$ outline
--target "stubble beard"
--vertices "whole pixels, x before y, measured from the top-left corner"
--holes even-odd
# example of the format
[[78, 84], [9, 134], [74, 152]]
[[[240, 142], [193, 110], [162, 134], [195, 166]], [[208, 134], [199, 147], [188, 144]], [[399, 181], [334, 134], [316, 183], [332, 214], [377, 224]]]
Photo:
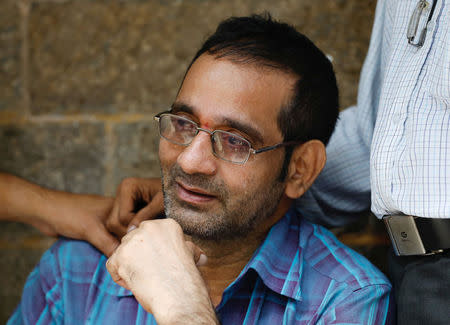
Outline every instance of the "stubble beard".
[[[284, 190], [283, 183], [279, 181], [277, 177], [257, 188], [248, 189], [243, 193], [231, 193], [222, 180], [198, 174], [190, 175], [183, 172], [179, 165], [175, 164], [171, 169], [165, 171], [162, 167], [163, 191], [166, 216], [173, 219], [179, 223], [185, 234], [201, 240], [210, 240], [214, 241], [231, 240], [245, 237], [254, 230], [256, 226], [274, 214], [281, 199]], [[202, 189], [217, 196], [219, 206], [213, 211], [203, 210], [186, 202], [178, 200], [176, 194], [177, 181], [181, 181], [185, 184]]]

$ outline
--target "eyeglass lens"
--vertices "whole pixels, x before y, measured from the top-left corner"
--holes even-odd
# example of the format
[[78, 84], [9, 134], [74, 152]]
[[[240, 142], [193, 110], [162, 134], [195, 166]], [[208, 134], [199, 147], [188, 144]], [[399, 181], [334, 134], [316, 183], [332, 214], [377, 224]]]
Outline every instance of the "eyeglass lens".
[[159, 122], [160, 128], [160, 132], [161, 136], [172, 142], [182, 145], [188, 145], [197, 134], [198, 132], [196, 124], [186, 119], [170, 115], [161, 115]]

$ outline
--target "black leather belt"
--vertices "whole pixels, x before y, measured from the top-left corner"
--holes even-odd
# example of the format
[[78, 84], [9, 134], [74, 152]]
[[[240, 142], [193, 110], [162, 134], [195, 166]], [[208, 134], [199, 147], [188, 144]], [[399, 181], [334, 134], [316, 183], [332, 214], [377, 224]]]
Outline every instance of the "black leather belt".
[[382, 217], [388, 231], [393, 247], [394, 251], [398, 256], [417, 255], [430, 255], [440, 253], [450, 248], [450, 219], [425, 218], [405, 215], [394, 215]]

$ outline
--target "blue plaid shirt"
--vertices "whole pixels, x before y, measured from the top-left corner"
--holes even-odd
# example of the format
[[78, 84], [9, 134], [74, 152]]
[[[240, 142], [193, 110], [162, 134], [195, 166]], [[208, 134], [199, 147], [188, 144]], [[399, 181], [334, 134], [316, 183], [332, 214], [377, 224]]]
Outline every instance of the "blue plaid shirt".
[[[272, 228], [267, 237], [238, 277], [225, 291], [216, 312], [223, 324], [380, 324], [391, 323], [392, 309], [391, 285], [384, 275], [364, 258], [341, 243], [326, 229], [303, 220], [292, 210]], [[154, 318], [141, 307], [130, 292], [114, 283], [105, 267], [106, 257], [87, 243], [64, 239], [59, 241], [45, 253], [39, 264], [30, 275], [25, 285], [22, 300], [7, 324], [156, 324]]]

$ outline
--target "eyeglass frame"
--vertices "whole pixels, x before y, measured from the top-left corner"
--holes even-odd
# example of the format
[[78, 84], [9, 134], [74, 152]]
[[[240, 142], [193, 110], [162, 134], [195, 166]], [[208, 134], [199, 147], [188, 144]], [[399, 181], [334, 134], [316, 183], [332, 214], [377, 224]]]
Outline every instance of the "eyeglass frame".
[[[222, 160], [235, 164], [242, 165], [246, 163], [249, 159], [252, 154], [254, 155], [265, 152], [273, 150], [281, 147], [286, 146], [301, 144], [301, 141], [288, 141], [279, 143], [274, 145], [263, 147], [259, 149], [254, 149], [250, 141], [241, 136], [234, 133], [218, 129], [211, 131], [207, 129], [202, 128], [194, 121], [186, 117], [174, 114], [169, 111], [164, 111], [159, 113], [154, 116], [154, 120], [158, 122], [159, 136], [172, 143], [183, 146], [189, 146], [200, 131], [204, 131], [210, 135], [211, 145], [212, 152], [214, 156]], [[216, 153], [214, 147], [214, 141], [213, 135], [217, 132], [230, 134], [243, 140], [249, 145], [249, 151], [247, 156], [245, 160], [241, 162], [237, 162], [223, 158]], [[173, 116], [180, 119], [193, 123], [196, 128], [196, 134], [192, 138], [187, 144], [176, 142], [163, 136], [161, 132], [161, 125], [160, 120], [163, 115], [169, 116]]]

